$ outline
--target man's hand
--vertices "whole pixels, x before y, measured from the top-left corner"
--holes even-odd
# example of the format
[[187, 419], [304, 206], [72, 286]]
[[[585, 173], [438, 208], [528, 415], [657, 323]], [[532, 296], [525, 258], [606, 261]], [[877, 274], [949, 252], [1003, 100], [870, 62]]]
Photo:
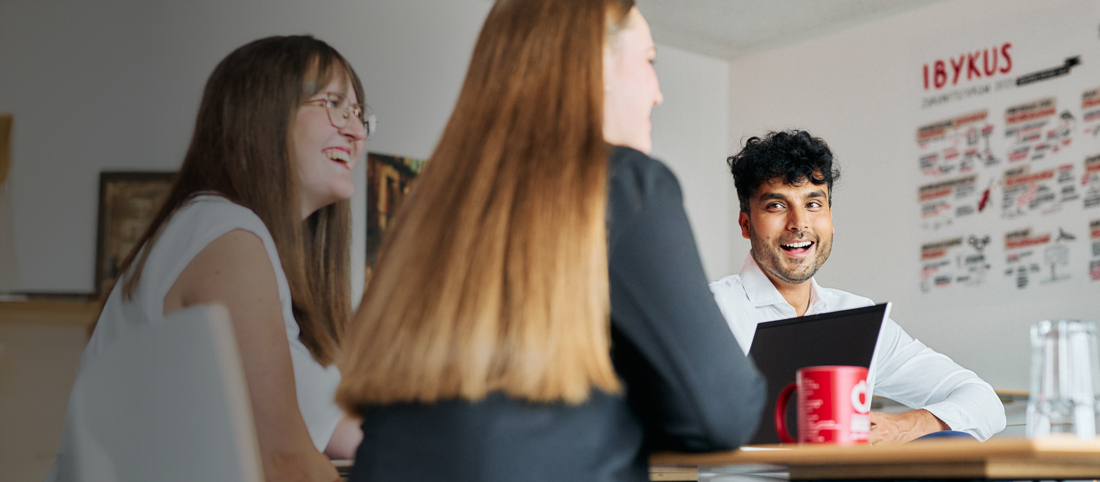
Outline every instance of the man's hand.
[[921, 409], [895, 414], [890, 414], [878, 412], [869, 413], [871, 422], [870, 445], [902, 444], [930, 433], [945, 430], [950, 430], [948, 426], [926, 410]]

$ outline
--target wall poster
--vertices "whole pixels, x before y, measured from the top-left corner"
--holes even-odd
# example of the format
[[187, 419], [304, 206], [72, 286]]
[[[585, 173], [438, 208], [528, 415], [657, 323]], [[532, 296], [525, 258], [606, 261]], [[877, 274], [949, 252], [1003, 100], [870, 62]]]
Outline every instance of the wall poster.
[[1041, 29], [1023, 15], [1011, 21], [1000, 20], [968, 32], [945, 32], [912, 49], [912, 78], [916, 99], [912, 111], [912, 174], [918, 181], [913, 195], [918, 208], [912, 213], [918, 235], [920, 270], [915, 275], [921, 296], [929, 301], [950, 300], [991, 303], [1039, 290], [1100, 290], [1100, 39], [1099, 18], [1068, 23]]

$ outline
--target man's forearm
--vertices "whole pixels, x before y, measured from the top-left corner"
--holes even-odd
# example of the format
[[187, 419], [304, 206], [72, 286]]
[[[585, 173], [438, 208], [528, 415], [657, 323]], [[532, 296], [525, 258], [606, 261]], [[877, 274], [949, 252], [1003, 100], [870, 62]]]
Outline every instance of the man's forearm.
[[896, 414], [890, 414], [875, 412], [870, 413], [871, 425], [870, 441], [871, 445], [888, 444], [898, 444], [905, 443], [930, 433], [950, 429], [947, 425], [925, 409], [918, 409]]

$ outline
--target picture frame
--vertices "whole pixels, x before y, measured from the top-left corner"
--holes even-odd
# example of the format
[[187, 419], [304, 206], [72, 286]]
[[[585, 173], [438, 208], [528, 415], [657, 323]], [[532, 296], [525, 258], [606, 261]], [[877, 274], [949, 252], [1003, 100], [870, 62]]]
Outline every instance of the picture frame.
[[95, 298], [107, 298], [118, 274], [119, 265], [141, 239], [169, 194], [176, 172], [120, 171], [105, 171], [100, 173], [94, 294]]
[[372, 268], [377, 261], [380, 248], [388, 229], [397, 213], [404, 198], [415, 183], [427, 160], [369, 152], [367, 156], [367, 231], [366, 254], [366, 274], [368, 279]]

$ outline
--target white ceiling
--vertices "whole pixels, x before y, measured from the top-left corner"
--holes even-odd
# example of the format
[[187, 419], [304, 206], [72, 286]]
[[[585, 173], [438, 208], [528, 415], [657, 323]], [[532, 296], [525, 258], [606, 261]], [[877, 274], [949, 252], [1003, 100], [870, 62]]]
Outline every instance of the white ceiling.
[[944, 0], [636, 0], [639, 8], [650, 24], [655, 42], [682, 49], [731, 60], [832, 33], [903, 12], [928, 6]]

